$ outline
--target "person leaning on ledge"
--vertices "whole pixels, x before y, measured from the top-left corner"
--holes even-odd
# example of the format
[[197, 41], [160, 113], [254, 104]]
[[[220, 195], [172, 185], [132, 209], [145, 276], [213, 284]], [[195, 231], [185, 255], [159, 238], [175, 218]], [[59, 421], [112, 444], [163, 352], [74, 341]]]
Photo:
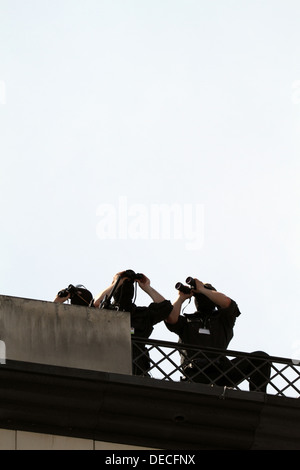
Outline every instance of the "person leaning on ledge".
[[93, 294], [82, 285], [78, 285], [74, 286], [71, 283], [67, 288], [60, 290], [57, 294], [54, 300], [55, 303], [63, 303], [69, 300], [72, 305], [90, 306], [93, 299]]

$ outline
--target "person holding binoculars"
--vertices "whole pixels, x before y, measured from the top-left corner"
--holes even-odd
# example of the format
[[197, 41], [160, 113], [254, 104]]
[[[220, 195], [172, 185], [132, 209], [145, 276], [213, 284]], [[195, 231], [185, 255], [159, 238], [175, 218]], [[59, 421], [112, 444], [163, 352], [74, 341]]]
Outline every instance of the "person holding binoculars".
[[[189, 277], [185, 280], [188, 285], [178, 283], [174, 286], [178, 291], [178, 296], [173, 305], [173, 309], [165, 322], [168, 329], [178, 335], [181, 343], [198, 346], [198, 350], [188, 348], [182, 352], [182, 368], [184, 375], [183, 380], [216, 385], [234, 387], [246, 379], [249, 379], [249, 386], [251, 391], [258, 391], [265, 392], [270, 375], [270, 366], [267, 361], [257, 358], [269, 356], [265, 353], [260, 351], [251, 354], [258, 357], [228, 359], [225, 354], [220, 356], [220, 352], [214, 352], [214, 349], [226, 350], [233, 337], [233, 330], [237, 318], [241, 313], [236, 302], [224, 294], [216, 290], [211, 284], [205, 283], [195, 278]], [[196, 312], [192, 314], [181, 314], [181, 308], [184, 302], [194, 296]], [[201, 348], [205, 349], [201, 353]]]
[[[154, 325], [166, 319], [170, 314], [173, 308], [172, 303], [164, 297], [152, 287], [149, 279], [144, 274], [136, 273], [132, 270], [128, 270], [117, 273], [114, 277], [112, 283], [97, 296], [93, 302], [93, 306], [97, 308], [115, 309], [129, 312], [131, 321], [131, 331], [132, 337], [145, 338], [149, 338], [154, 328]], [[132, 371], [134, 375], [140, 375], [149, 376], [150, 360], [148, 351], [146, 346], [142, 343], [132, 345], [132, 359], [133, 357]], [[152, 301], [148, 306], [138, 306], [134, 303], [135, 295], [135, 289], [137, 285], [148, 294]]]
[[93, 294], [82, 285], [78, 285], [74, 286], [75, 285], [70, 284], [67, 288], [60, 290], [57, 294], [54, 300], [55, 303], [63, 303], [70, 300], [71, 305], [90, 306], [93, 299]]

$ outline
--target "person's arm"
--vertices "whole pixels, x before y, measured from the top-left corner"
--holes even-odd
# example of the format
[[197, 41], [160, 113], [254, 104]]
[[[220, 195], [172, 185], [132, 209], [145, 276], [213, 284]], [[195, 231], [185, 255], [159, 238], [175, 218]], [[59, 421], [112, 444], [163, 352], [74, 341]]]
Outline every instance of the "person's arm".
[[185, 294], [179, 291], [177, 299], [173, 302], [173, 308], [170, 314], [165, 321], [167, 322], [165, 323], [173, 324], [177, 323], [178, 320], [181, 312], [181, 308], [183, 304], [186, 300], [192, 296], [192, 294]]
[[[102, 301], [105, 297], [107, 295], [109, 295], [115, 285], [116, 284], [121, 273], [117, 273], [114, 277], [112, 282], [110, 286], [105, 289], [96, 296], [93, 303], [94, 307], [99, 308]], [[124, 281], [123, 277], [122, 279], [119, 280], [119, 285], [121, 285]]]
[[166, 299], [150, 285], [150, 280], [144, 275], [143, 274], [143, 278], [138, 280], [137, 281], [142, 290], [148, 294], [155, 303], [159, 303], [164, 301]]
[[100, 305], [105, 296], [108, 295], [111, 290], [113, 286], [113, 284], [110, 284], [112, 285], [105, 289], [96, 296], [93, 302], [93, 306], [96, 308], [99, 308]]
[[224, 294], [220, 292], [208, 289], [204, 286], [203, 282], [198, 280], [199, 279], [195, 279], [196, 285], [196, 289], [191, 290], [194, 293], [199, 293], [203, 294], [207, 297], [214, 303], [221, 308], [225, 308], [229, 307], [231, 303], [231, 299]]
[[70, 298], [70, 293], [67, 293], [69, 294], [65, 297], [61, 297], [57, 294], [54, 300], [55, 303], [63, 303]]

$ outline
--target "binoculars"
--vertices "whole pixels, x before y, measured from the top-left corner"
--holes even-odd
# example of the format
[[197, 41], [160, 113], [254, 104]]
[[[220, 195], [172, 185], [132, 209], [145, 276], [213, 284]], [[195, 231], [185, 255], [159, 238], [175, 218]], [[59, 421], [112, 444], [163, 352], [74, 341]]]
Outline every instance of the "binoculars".
[[59, 291], [57, 295], [62, 298], [67, 297], [69, 293], [71, 297], [72, 298], [77, 292], [77, 288], [71, 284], [67, 287], [67, 288], [60, 291]]
[[142, 280], [144, 277], [144, 275], [140, 273], [136, 273], [132, 270], [129, 269], [129, 270], [124, 271], [121, 276], [121, 278], [128, 277], [131, 281]]
[[187, 277], [186, 282], [190, 286], [187, 286], [181, 283], [182, 282], [178, 282], [175, 284], [175, 288], [179, 291], [186, 294], [190, 294], [193, 288], [194, 290], [196, 287], [195, 279], [191, 277]]

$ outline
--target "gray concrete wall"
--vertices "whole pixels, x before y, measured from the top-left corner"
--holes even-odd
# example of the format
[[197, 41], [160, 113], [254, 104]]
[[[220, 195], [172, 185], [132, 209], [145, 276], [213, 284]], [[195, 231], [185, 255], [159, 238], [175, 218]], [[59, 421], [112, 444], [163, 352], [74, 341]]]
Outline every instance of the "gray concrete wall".
[[131, 374], [131, 351], [130, 318], [129, 313], [110, 310], [101, 310], [93, 308], [6, 296], [0, 296], [0, 340], [5, 343], [6, 359], [60, 366], [126, 374]]

